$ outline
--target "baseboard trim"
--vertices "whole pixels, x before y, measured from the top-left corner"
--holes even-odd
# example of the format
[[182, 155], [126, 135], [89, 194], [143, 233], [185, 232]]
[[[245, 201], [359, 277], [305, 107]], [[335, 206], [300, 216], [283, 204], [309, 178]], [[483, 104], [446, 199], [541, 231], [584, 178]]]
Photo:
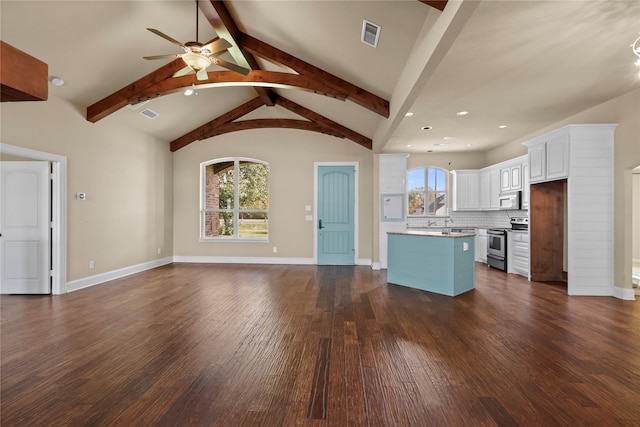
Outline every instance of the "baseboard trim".
[[297, 258], [275, 257], [232, 257], [210, 256], [173, 256], [173, 262], [180, 263], [212, 263], [251, 264], [272, 264], [311, 265], [315, 263], [312, 258]]
[[[173, 262], [180, 263], [219, 263], [242, 264], [263, 264], [286, 265], [316, 265], [313, 258], [276, 257], [231, 257], [209, 256], [173, 256]], [[370, 259], [357, 259], [354, 265], [371, 266], [372, 263]]]
[[614, 297], [625, 300], [635, 300], [635, 293], [633, 288], [623, 288], [616, 286], [614, 288], [613, 295]]
[[172, 256], [160, 259], [135, 265], [103, 273], [72, 281], [66, 283], [65, 292], [71, 292], [75, 291], [96, 285], [112, 280], [155, 268], [164, 265], [172, 263], [173, 259]]

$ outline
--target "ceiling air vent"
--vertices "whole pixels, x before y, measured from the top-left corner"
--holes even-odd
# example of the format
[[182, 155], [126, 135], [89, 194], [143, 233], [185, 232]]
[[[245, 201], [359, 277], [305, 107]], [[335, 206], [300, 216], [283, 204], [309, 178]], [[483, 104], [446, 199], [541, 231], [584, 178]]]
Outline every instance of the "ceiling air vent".
[[152, 119], [156, 118], [159, 114], [147, 108], [138, 113], [150, 119]]
[[364, 19], [362, 29], [362, 39], [361, 37], [362, 42], [371, 46], [375, 48], [378, 42], [381, 29], [380, 26]]

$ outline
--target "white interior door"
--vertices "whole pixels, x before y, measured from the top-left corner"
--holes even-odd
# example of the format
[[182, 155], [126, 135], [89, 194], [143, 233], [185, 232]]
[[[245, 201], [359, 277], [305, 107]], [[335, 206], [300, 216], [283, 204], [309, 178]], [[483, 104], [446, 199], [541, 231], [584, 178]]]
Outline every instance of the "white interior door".
[[1, 178], [0, 191], [0, 292], [4, 294], [51, 294], [50, 283], [50, 171], [49, 162], [17, 161], [19, 162], [0, 162], [0, 174]]

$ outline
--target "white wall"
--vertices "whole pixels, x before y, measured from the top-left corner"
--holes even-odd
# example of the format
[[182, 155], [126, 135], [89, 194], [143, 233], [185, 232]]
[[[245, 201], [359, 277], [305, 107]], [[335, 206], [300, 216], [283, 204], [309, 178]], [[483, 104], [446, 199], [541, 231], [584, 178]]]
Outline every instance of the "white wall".
[[[174, 251], [176, 256], [187, 257], [238, 257], [255, 258], [272, 257], [274, 263], [278, 263], [278, 258], [312, 258], [314, 253], [313, 236], [316, 221], [306, 221], [305, 216], [313, 213], [304, 211], [305, 205], [314, 206], [314, 162], [359, 162], [359, 258], [372, 259], [372, 215], [371, 211], [373, 190], [372, 173], [373, 152], [350, 141], [312, 132], [287, 129], [263, 129], [236, 132], [193, 143], [174, 153]], [[235, 242], [199, 242], [199, 183], [200, 163], [218, 158], [239, 156], [258, 159], [269, 163], [270, 171], [269, 216], [269, 243]], [[274, 245], [278, 248], [278, 253], [271, 252]]]
[[[168, 143], [138, 132], [124, 129], [115, 121], [106, 119], [95, 124], [86, 121], [75, 106], [50, 94], [49, 101], [2, 103], [2, 143], [42, 151], [67, 157], [67, 282], [153, 261], [172, 255], [173, 246], [172, 223], [173, 204], [172, 195], [172, 163]], [[87, 201], [79, 201], [74, 197], [77, 192], [86, 192]], [[95, 269], [89, 269], [89, 260], [95, 261]], [[157, 254], [157, 247], [162, 248], [162, 254]]]

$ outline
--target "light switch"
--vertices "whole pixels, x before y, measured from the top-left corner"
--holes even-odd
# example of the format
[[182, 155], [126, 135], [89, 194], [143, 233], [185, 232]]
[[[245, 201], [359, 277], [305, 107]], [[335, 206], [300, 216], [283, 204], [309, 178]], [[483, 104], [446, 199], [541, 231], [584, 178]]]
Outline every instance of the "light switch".
[[311, 210], [311, 206], [309, 205], [305, 205], [305, 211], [310, 212]]
[[313, 220], [313, 216], [311, 215], [306, 215], [305, 218], [306, 221], [311, 221]]

